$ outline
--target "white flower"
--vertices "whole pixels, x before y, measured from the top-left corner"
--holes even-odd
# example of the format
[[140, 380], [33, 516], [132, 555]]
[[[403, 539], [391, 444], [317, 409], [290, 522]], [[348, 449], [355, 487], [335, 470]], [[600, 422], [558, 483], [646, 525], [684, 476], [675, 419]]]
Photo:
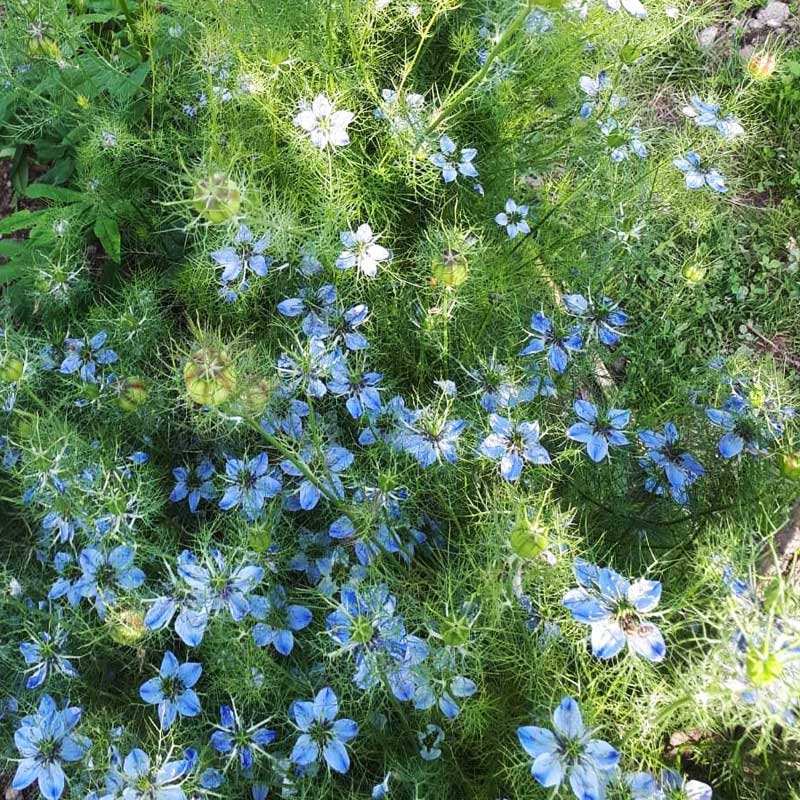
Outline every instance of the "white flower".
[[609, 11], [615, 12], [622, 8], [630, 15], [638, 19], [646, 19], [648, 14], [643, 4], [638, 0], [605, 0], [605, 5]]
[[329, 145], [340, 147], [350, 144], [350, 139], [346, 129], [355, 116], [351, 111], [335, 110], [329, 98], [324, 93], [316, 96], [310, 106], [304, 99], [300, 104], [300, 111], [293, 119], [294, 125], [299, 127], [309, 134], [312, 142], [318, 148], [323, 149]]
[[345, 248], [335, 262], [335, 267], [339, 269], [349, 269], [356, 266], [361, 273], [368, 277], [372, 278], [376, 276], [379, 263], [389, 260], [391, 256], [390, 251], [376, 243], [379, 237], [373, 233], [369, 224], [364, 223], [359, 226], [356, 231], [344, 231], [340, 233], [340, 239]]
[[505, 207], [505, 211], [498, 213], [495, 217], [495, 222], [500, 226], [505, 227], [509, 238], [513, 239], [520, 233], [525, 235], [530, 233], [530, 227], [526, 219], [528, 214], [529, 209], [527, 205], [517, 205], [513, 199], [509, 198], [506, 202]]

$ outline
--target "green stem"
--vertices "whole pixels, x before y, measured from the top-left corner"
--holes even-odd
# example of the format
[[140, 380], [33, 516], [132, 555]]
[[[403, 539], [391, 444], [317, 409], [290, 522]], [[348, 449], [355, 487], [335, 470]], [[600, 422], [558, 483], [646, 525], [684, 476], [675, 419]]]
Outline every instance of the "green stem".
[[497, 58], [507, 47], [509, 43], [523, 25], [525, 20], [533, 8], [533, 0], [528, 0], [527, 5], [519, 12], [506, 29], [496, 44], [487, 56], [486, 60], [480, 70], [476, 73], [453, 94], [445, 101], [440, 110], [431, 121], [426, 132], [430, 135], [452, 113], [451, 109], [456, 108], [471, 96], [486, 76]]
[[119, 0], [120, 9], [125, 18], [131, 39], [145, 62], [148, 58], [148, 54], [147, 49], [140, 40], [135, 28], [135, 21], [128, 5], [127, 0]]

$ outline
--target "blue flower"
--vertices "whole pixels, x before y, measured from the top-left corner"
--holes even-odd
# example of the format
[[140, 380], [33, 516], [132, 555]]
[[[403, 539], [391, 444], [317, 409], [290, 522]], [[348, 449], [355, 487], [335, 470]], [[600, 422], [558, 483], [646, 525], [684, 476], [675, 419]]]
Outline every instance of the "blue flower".
[[305, 767], [317, 761], [321, 753], [325, 761], [333, 771], [344, 774], [349, 770], [350, 760], [346, 744], [358, 735], [358, 726], [355, 721], [345, 718], [337, 719], [339, 707], [337, 696], [330, 687], [321, 690], [312, 701], [296, 701], [291, 705], [289, 713], [301, 734], [297, 739], [293, 747], [290, 758], [297, 765]]
[[583, 346], [582, 335], [580, 326], [574, 326], [564, 335], [558, 335], [555, 331], [552, 321], [541, 312], [536, 312], [531, 316], [530, 326], [535, 336], [523, 349], [519, 355], [524, 356], [546, 352], [548, 365], [557, 373], [562, 373], [567, 369], [570, 352], [579, 352]]
[[281, 491], [281, 483], [269, 469], [268, 454], [263, 452], [248, 461], [228, 456], [225, 467], [225, 478], [229, 485], [219, 503], [220, 509], [227, 510], [239, 506], [246, 519], [252, 522], [259, 518], [267, 499], [272, 498]]
[[180, 784], [188, 775], [192, 767], [191, 760], [186, 758], [165, 763], [160, 766], [153, 766], [149, 757], [142, 749], [134, 748], [126, 756], [123, 763], [122, 773], [112, 773], [106, 778], [107, 788], [112, 790], [103, 799], [120, 796], [126, 800], [185, 800], [185, 794]]
[[22, 756], [12, 781], [12, 788], [19, 793], [37, 780], [41, 794], [48, 800], [58, 800], [64, 791], [65, 777], [62, 762], [73, 762], [81, 760], [92, 744], [88, 738], [71, 733], [81, 718], [81, 708], [69, 707], [59, 711], [53, 698], [45, 693], [40, 701], [37, 713], [23, 718], [14, 735], [15, 746]]
[[[676, 502], [682, 505], [688, 503], [687, 488], [704, 475], [705, 471], [701, 464], [688, 452], [680, 452], [676, 446], [679, 439], [677, 428], [671, 421], [664, 425], [663, 433], [648, 430], [638, 431], [638, 438], [647, 449], [646, 458], [657, 468], [662, 471], [668, 482], [671, 495]], [[658, 493], [656, 484], [644, 488]]]
[[605, 784], [617, 769], [620, 755], [611, 745], [602, 740], [592, 738], [592, 731], [585, 728], [579, 707], [573, 698], [566, 696], [552, 714], [553, 730], [534, 726], [525, 726], [518, 728], [517, 733], [520, 743], [527, 754], [532, 757], [531, 774], [540, 785], [546, 788], [560, 787], [566, 778], [577, 800], [602, 800]]
[[608, 347], [612, 347], [618, 344], [622, 333], [621, 329], [628, 323], [628, 315], [620, 308], [618, 303], [605, 296], [598, 296], [594, 300], [581, 294], [568, 294], [563, 296], [562, 301], [569, 312], [578, 317], [588, 327], [589, 335]]
[[405, 422], [395, 441], [400, 448], [412, 455], [423, 468], [442, 462], [455, 463], [457, 459], [457, 442], [468, 423], [463, 420], [436, 419], [424, 415], [412, 422]]
[[101, 331], [88, 340], [75, 338], [66, 338], [64, 342], [65, 357], [62, 361], [59, 370], [63, 374], [71, 374], [78, 372], [81, 380], [86, 383], [97, 383], [96, 374], [97, 365], [109, 365], [119, 360], [117, 354], [112, 350], [103, 346], [108, 336], [107, 331]]
[[438, 759], [442, 753], [441, 747], [445, 739], [445, 734], [443, 730], [440, 726], [433, 724], [428, 724], [424, 730], [418, 732], [417, 736], [420, 747], [420, 757], [426, 761], [433, 761]]
[[641, 159], [647, 158], [648, 154], [646, 147], [641, 140], [641, 130], [637, 127], [631, 127], [627, 130], [621, 129], [619, 123], [612, 117], [600, 124], [600, 131], [606, 139], [606, 143], [610, 148], [610, 157], [613, 164], [626, 160], [632, 153]]
[[664, 768], [659, 779], [646, 772], [633, 773], [626, 776], [625, 780], [631, 791], [632, 800], [664, 800], [668, 798], [672, 800], [712, 800], [712, 788], [701, 781], [693, 780], [687, 780], [673, 770]]
[[517, 386], [511, 378], [509, 369], [492, 355], [477, 367], [468, 370], [467, 375], [475, 385], [475, 393], [479, 394], [481, 407], [486, 411], [492, 413], [501, 408], [511, 408], [522, 402], [532, 398], [524, 390]]
[[342, 357], [340, 350], [328, 351], [324, 342], [318, 339], [310, 339], [306, 347], [297, 353], [291, 355], [284, 353], [277, 358], [277, 368], [289, 391], [294, 392], [301, 390], [307, 393], [310, 397], [321, 398], [327, 393], [327, 387], [325, 381], [329, 376], [332, 368]]
[[479, 447], [479, 453], [498, 461], [501, 476], [508, 481], [516, 481], [520, 476], [525, 462], [536, 464], [550, 464], [549, 452], [539, 444], [539, 422], [529, 422], [513, 423], [508, 419], [496, 414], [490, 414], [489, 422], [492, 433], [483, 439]]
[[579, 399], [574, 402], [573, 408], [580, 421], [569, 427], [567, 434], [569, 439], [585, 444], [589, 458], [595, 462], [601, 462], [607, 457], [610, 446], [616, 447], [628, 445], [629, 441], [622, 431], [628, 424], [630, 419], [630, 411], [620, 409], [610, 408], [601, 414], [593, 403]]
[[382, 407], [381, 399], [377, 385], [382, 378], [382, 374], [375, 372], [363, 372], [353, 369], [349, 369], [345, 361], [339, 361], [332, 370], [328, 388], [334, 395], [347, 397], [345, 406], [353, 419], [359, 419], [366, 413], [378, 414]]
[[292, 652], [294, 645], [294, 632], [306, 628], [312, 620], [312, 612], [303, 605], [287, 604], [285, 588], [279, 585], [270, 591], [266, 597], [251, 597], [250, 614], [257, 619], [265, 619], [266, 623], [258, 623], [253, 627], [252, 634], [255, 644], [261, 647], [272, 645], [280, 655], [288, 656]]
[[141, 569], [133, 566], [134, 552], [130, 546], [120, 545], [106, 554], [94, 548], [86, 548], [79, 554], [79, 562], [82, 572], [77, 588], [84, 598], [94, 598], [96, 611], [101, 620], [105, 619], [106, 609], [116, 601], [115, 587], [127, 590], [138, 588], [144, 582], [145, 576]]
[[454, 677], [446, 681], [442, 680], [431, 681], [427, 676], [416, 675], [413, 697], [414, 708], [418, 710], [427, 710], [436, 704], [446, 719], [451, 720], [456, 719], [460, 713], [460, 708], [456, 699], [465, 699], [475, 694], [478, 686], [470, 679], [460, 675]]
[[508, 198], [505, 205], [505, 211], [498, 213], [495, 217], [495, 221], [498, 226], [505, 227], [508, 238], [513, 239], [519, 234], [528, 235], [531, 230], [527, 218], [529, 211], [528, 205], [518, 205], [512, 198]]
[[[173, 594], [156, 598], [144, 618], [144, 625], [149, 630], [158, 630], [167, 626], [175, 619], [174, 630], [181, 640], [190, 647], [197, 647], [203, 639], [209, 616], [204, 593], [194, 596], [189, 588], [177, 582]], [[178, 558], [179, 564], [195, 561], [195, 557], [186, 550]]]
[[472, 162], [477, 154], [477, 150], [473, 148], [465, 148], [460, 150], [460, 158], [458, 162], [451, 158], [456, 150], [456, 145], [449, 136], [443, 135], [439, 141], [439, 151], [429, 157], [430, 162], [441, 170], [442, 176], [446, 184], [456, 181], [459, 173], [463, 176], [471, 178], [477, 178], [479, 173]]
[[66, 634], [60, 630], [53, 636], [46, 632], [41, 632], [38, 638], [32, 641], [20, 643], [19, 648], [27, 666], [32, 667], [31, 674], [26, 678], [25, 688], [30, 690], [41, 687], [52, 672], [60, 673], [66, 677], [72, 678], [77, 676], [77, 671], [70, 662], [70, 656], [63, 655], [62, 651], [66, 641]]
[[689, 151], [684, 158], [677, 158], [671, 163], [685, 175], [685, 184], [688, 189], [699, 189], [706, 185], [714, 191], [720, 193], [728, 192], [724, 177], [715, 170], [707, 170], [701, 167], [701, 158], [693, 151]]
[[371, 794], [372, 800], [384, 800], [388, 797], [390, 789], [389, 788], [389, 784], [392, 774], [391, 772], [387, 772], [383, 779], [380, 783], [373, 786]]
[[212, 462], [207, 458], [202, 458], [194, 468], [184, 467], [177, 467], [172, 470], [176, 483], [169, 497], [171, 502], [180, 502], [188, 497], [188, 503], [191, 513], [196, 513], [201, 499], [209, 501], [215, 499], [217, 492], [212, 480], [215, 470]]
[[167, 651], [163, 657], [158, 676], [148, 680], [141, 685], [139, 691], [140, 696], [145, 703], [158, 706], [158, 716], [162, 731], [168, 731], [179, 715], [183, 717], [193, 717], [198, 715], [201, 710], [199, 698], [193, 688], [201, 676], [202, 666], [195, 662], [186, 662], [180, 665], [173, 652]]
[[298, 440], [302, 438], [303, 432], [303, 419], [309, 415], [310, 411], [309, 405], [305, 401], [294, 399], [286, 387], [278, 386], [270, 395], [264, 417], [260, 423], [263, 430], [273, 436], [281, 432]]
[[[252, 233], [246, 224], [241, 224], [234, 238], [234, 244], [212, 252], [210, 257], [223, 268], [221, 279], [223, 297], [229, 301], [235, 300], [241, 292], [246, 291], [250, 284], [247, 272], [251, 272], [259, 277], [266, 277], [272, 258], [263, 255], [270, 242], [270, 238], [267, 234], [254, 242]], [[234, 287], [230, 285], [238, 279], [238, 285]]]
[[596, 77], [584, 75], [579, 78], [579, 87], [587, 97], [580, 110], [580, 116], [587, 120], [600, 100], [607, 100], [607, 109], [613, 111], [623, 108], [627, 105], [627, 99], [612, 92], [612, 82], [605, 70], [598, 72]]
[[73, 555], [66, 552], [57, 552], [53, 558], [53, 567], [59, 576], [52, 586], [48, 594], [48, 599], [54, 600], [66, 596], [69, 603], [72, 607], [77, 607], [81, 598], [80, 569]]
[[693, 119], [698, 127], [713, 127], [724, 139], [731, 140], [743, 134], [744, 130], [733, 114], [721, 115], [721, 105], [703, 101], [699, 96], [693, 95], [690, 100], [690, 105], [684, 107], [683, 112], [686, 116]]
[[599, 568], [581, 559], [575, 559], [574, 572], [581, 587], [567, 591], [562, 602], [576, 621], [591, 626], [591, 642], [593, 654], [601, 659], [609, 659], [619, 654], [627, 643], [633, 653], [653, 662], [662, 661], [667, 650], [659, 628], [644, 618], [655, 609], [661, 598], [661, 582], [641, 579], [632, 583], [610, 568]]
[[309, 511], [316, 507], [322, 495], [323, 487], [336, 498], [344, 498], [345, 492], [339, 473], [347, 469], [352, 465], [354, 458], [353, 454], [345, 448], [334, 444], [323, 447], [318, 445], [308, 444], [303, 447], [300, 454], [300, 459], [317, 480], [311, 481], [294, 461], [287, 459], [281, 462], [281, 468], [286, 475], [302, 479], [296, 492], [287, 498], [287, 507], [291, 510], [300, 510]]
[[214, 613], [227, 610], [234, 621], [241, 622], [250, 611], [250, 601], [248, 595], [253, 592], [264, 576], [264, 568], [256, 565], [248, 564], [240, 566], [229, 565], [220, 551], [216, 549], [211, 549], [205, 567], [191, 557], [179, 559], [178, 573], [188, 586], [195, 591], [205, 607]]
[[276, 736], [275, 731], [265, 727], [266, 721], [247, 727], [243, 726], [234, 708], [223, 704], [220, 708], [220, 724], [215, 726], [217, 728], [211, 736], [210, 741], [211, 745], [217, 752], [228, 756], [230, 761], [238, 755], [241, 768], [247, 772], [252, 769], [255, 753], [264, 753], [263, 748], [273, 742]]
[[753, 414], [752, 409], [749, 403], [736, 395], [732, 395], [723, 405], [722, 409], [707, 408], [706, 413], [710, 422], [725, 431], [718, 444], [719, 453], [726, 459], [732, 459], [743, 451], [755, 456], [765, 456], [767, 452], [763, 444], [764, 440], [768, 438], [768, 434], [758, 423]]

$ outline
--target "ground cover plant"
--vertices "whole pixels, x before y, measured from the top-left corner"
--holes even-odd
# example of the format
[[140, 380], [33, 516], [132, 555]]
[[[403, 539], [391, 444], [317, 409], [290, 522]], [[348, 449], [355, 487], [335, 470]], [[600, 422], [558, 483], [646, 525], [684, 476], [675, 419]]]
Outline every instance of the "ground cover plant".
[[800, 451], [796, 418], [799, 302], [800, 49], [795, 7], [747, 2], [396, 0], [6, 0], [0, 4], [0, 151], [9, 185], [0, 210], [0, 753], [0, 784], [7, 797], [184, 800], [188, 798], [634, 798], [799, 798], [800, 606], [798, 583]]

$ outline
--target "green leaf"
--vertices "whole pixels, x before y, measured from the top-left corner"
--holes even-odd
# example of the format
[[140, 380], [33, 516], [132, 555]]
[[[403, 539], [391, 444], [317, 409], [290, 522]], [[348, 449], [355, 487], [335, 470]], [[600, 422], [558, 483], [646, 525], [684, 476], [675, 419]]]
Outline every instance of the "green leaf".
[[6, 263], [8, 264], [0, 264], [0, 284], [13, 282], [15, 280], [19, 277], [22, 271], [22, 264]]
[[82, 193], [62, 187], [41, 183], [35, 183], [30, 185], [26, 188], [24, 193], [26, 197], [33, 199], [47, 199], [65, 203], [86, 203], [86, 198]]
[[35, 224], [37, 217], [36, 213], [26, 209], [17, 212], [0, 220], [0, 235], [11, 233], [31, 227]]
[[113, 262], [119, 264], [121, 260], [121, 240], [119, 228], [116, 219], [105, 216], [101, 216], [96, 219], [94, 227], [94, 232], [104, 249], [106, 253]]

